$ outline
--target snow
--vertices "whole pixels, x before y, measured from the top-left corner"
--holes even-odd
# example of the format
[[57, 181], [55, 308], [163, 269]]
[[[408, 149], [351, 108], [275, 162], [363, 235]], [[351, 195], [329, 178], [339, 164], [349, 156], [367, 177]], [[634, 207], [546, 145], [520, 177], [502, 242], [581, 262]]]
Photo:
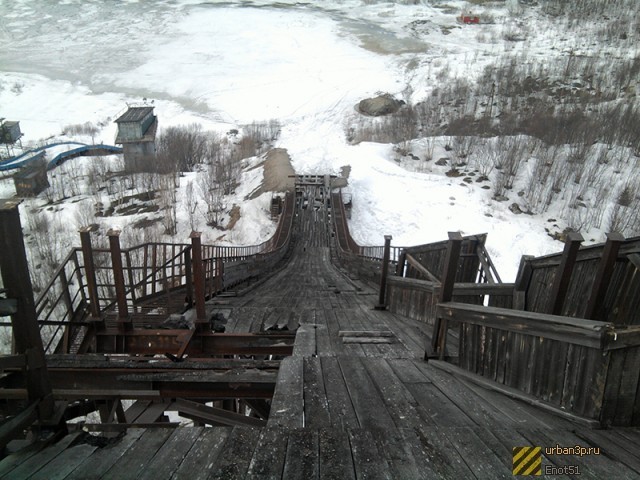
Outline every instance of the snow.
[[[198, 122], [206, 130], [223, 132], [254, 120], [279, 119], [283, 128], [276, 146], [288, 149], [297, 173], [337, 174], [344, 165], [351, 165], [350, 187], [354, 203], [350, 226], [355, 239], [362, 244], [383, 244], [383, 234], [393, 234], [393, 245], [420, 244], [445, 239], [447, 232], [488, 233], [488, 248], [504, 281], [514, 281], [521, 254], [542, 255], [562, 248], [544, 230], [547, 216], [515, 215], [508, 210], [508, 202], [497, 202], [480, 185], [444, 176], [445, 169], [432, 166], [419, 173], [395, 162], [392, 146], [369, 143], [348, 145], [343, 128], [356, 114], [353, 107], [360, 99], [386, 91], [407, 101], [419, 101], [438, 85], [438, 78], [476, 77], [493, 58], [506, 50], [512, 53], [537, 45], [533, 54], [542, 54], [559, 40], [529, 29], [538, 43], [498, 42], [505, 28], [522, 28], [502, 21], [509, 14], [504, 7], [486, 7], [478, 12], [495, 16], [497, 22], [478, 28], [456, 24], [455, 17], [467, 3], [452, 0], [449, 10], [428, 5], [398, 5], [388, 2], [370, 4], [357, 0], [313, 2], [259, 0], [236, 2], [186, 0], [146, 2], [129, 2], [19, 0], [2, 4], [5, 23], [0, 26], [0, 67], [0, 116], [21, 122], [25, 146], [63, 140], [112, 144], [116, 135], [113, 120], [128, 102], [153, 100], [160, 127]], [[262, 168], [244, 171], [242, 184], [234, 195], [226, 199], [227, 211], [235, 204], [241, 207], [241, 218], [230, 233], [208, 228], [200, 218], [203, 241], [253, 245], [266, 239], [276, 228], [268, 216], [270, 193], [248, 201], [246, 197], [260, 184]], [[192, 172], [181, 178], [179, 192], [178, 233], [170, 240], [186, 242], [190, 228], [184, 204], [185, 187], [198, 176]], [[75, 211], [81, 202], [92, 202], [88, 194], [56, 207], [56, 215], [62, 214], [72, 239], [76, 232]], [[62, 136], [64, 126], [90, 122], [100, 128], [95, 138]], [[40, 198], [26, 201], [23, 215], [46, 202]], [[133, 215], [112, 220], [124, 228], [141, 217]], [[0, 181], [0, 196], [13, 195], [11, 181]], [[70, 168], [81, 168], [85, 159], [70, 160]]]

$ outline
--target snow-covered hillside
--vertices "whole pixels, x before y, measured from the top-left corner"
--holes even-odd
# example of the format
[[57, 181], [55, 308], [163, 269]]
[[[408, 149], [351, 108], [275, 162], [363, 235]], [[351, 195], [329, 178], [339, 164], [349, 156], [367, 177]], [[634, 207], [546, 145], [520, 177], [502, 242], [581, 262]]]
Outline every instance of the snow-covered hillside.
[[[618, 201], [624, 188], [636, 186], [634, 145], [605, 145], [603, 138], [592, 139], [598, 150], [589, 150], [581, 157], [601, 186], [559, 188], [549, 192], [549, 201], [534, 205], [532, 188], [545, 164], [548, 152], [524, 132], [518, 169], [509, 180], [502, 164], [487, 169], [487, 181], [477, 181], [491, 151], [498, 157], [510, 155], [505, 146], [492, 147], [477, 134], [464, 155], [457, 146], [460, 135], [448, 131], [452, 112], [503, 124], [507, 114], [529, 108], [544, 89], [508, 96], [499, 89], [480, 93], [481, 80], [505, 65], [526, 68], [533, 83], [548, 82], [559, 104], [575, 104], [582, 94], [634, 105], [637, 71], [612, 94], [602, 78], [635, 57], [639, 30], [635, 2], [621, 1], [607, 2], [609, 10], [576, 19], [563, 10], [560, 2], [407, 1], [381, 2], [370, 0], [321, 1], [210, 1], [184, 0], [107, 2], [79, 0], [19, 0], [3, 3], [0, 24], [0, 117], [21, 121], [24, 147], [64, 140], [114, 144], [114, 119], [127, 102], [153, 101], [161, 129], [196, 123], [221, 138], [251, 122], [277, 120], [282, 129], [273, 146], [287, 149], [297, 173], [340, 173], [342, 166], [350, 165], [349, 189], [353, 197], [352, 233], [361, 244], [382, 244], [384, 234], [392, 234], [394, 245], [411, 245], [444, 239], [448, 230], [468, 234], [488, 232], [488, 248], [505, 281], [513, 281], [521, 254], [541, 255], [562, 248], [550, 235], [579, 224], [583, 210], [599, 205], [603, 217], [583, 221], [588, 241], [602, 241], [611, 215], [633, 205]], [[197, 182], [204, 168], [179, 177], [176, 233], [167, 237], [157, 221], [154, 235], [133, 225], [163, 215], [164, 211], [94, 217], [98, 206], [139, 193], [141, 180], [126, 180], [107, 174], [123, 168], [116, 157], [97, 160], [76, 158], [50, 174], [51, 184], [67, 185], [64, 201], [43, 194], [22, 204], [23, 219], [35, 262], [38, 249], [37, 233], [46, 228], [57, 237], [59, 251], [79, 242], [74, 234], [81, 223], [97, 223], [103, 231], [114, 225], [121, 226], [127, 241], [134, 242], [157, 235], [171, 241], [187, 241], [191, 226], [186, 199], [189, 182]], [[445, 118], [437, 129], [419, 128], [397, 145], [367, 141], [350, 144], [347, 133], [354, 128], [368, 128], [353, 105], [382, 91], [414, 106], [425, 104], [430, 116]], [[269, 192], [249, 200], [262, 178], [261, 157], [243, 159], [242, 185], [224, 200], [226, 217], [221, 226], [228, 225], [233, 207], [240, 207], [240, 219], [230, 231], [206, 226], [201, 211], [195, 226], [204, 231], [204, 242], [259, 243], [271, 234], [275, 226], [268, 216]], [[479, 25], [461, 25], [455, 17], [470, 9], [483, 20]], [[573, 153], [569, 144], [554, 145], [556, 166]], [[594, 62], [591, 81], [580, 78], [585, 58]], [[0, 196], [15, 194], [11, 180], [0, 180]], [[76, 126], [91, 122], [92, 135], [78, 133]], [[612, 151], [606, 162], [598, 162], [602, 145]], [[442, 92], [453, 92], [454, 101], [445, 103]], [[564, 183], [581, 186], [580, 179], [566, 177]], [[109, 178], [110, 185], [95, 185], [96, 178]], [[73, 177], [80, 177], [75, 191], [68, 186]], [[531, 214], [514, 213], [514, 204]]]

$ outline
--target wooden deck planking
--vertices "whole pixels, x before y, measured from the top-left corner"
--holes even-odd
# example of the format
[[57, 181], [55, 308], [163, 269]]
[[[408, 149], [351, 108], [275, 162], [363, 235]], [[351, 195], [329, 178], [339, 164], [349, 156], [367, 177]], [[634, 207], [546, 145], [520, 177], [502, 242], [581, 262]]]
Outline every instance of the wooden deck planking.
[[108, 445], [97, 450], [69, 474], [65, 480], [98, 480], [130, 449], [143, 434], [145, 430], [139, 429], [129, 429], [124, 436], [115, 443]]
[[193, 427], [191, 428], [176, 428], [172, 434], [162, 446], [140, 474], [139, 480], [155, 480], [172, 476], [178, 467], [183, 461], [187, 454], [204, 430], [204, 427]]
[[338, 426], [356, 428], [360, 426], [343, 374], [338, 361], [338, 357], [320, 357], [322, 370], [330, 417], [332, 426]]
[[214, 427], [212, 428], [206, 428], [196, 440], [171, 478], [174, 480], [186, 479], [191, 480], [206, 480], [209, 475], [209, 470], [215, 463], [232, 429], [229, 427]]
[[173, 432], [173, 429], [153, 429], [145, 431], [139, 439], [127, 450], [124, 453], [113, 466], [106, 471], [100, 478], [107, 480], [118, 480], [124, 478], [135, 478], [141, 474], [146, 465], [154, 456]]
[[328, 427], [331, 425], [329, 412], [329, 408], [320, 358], [318, 357], [305, 357], [303, 360], [303, 371], [304, 383], [303, 394], [304, 400], [304, 425], [311, 428]]
[[27, 478], [33, 475], [50, 462], [63, 453], [65, 449], [79, 437], [80, 433], [75, 433], [64, 437], [56, 443], [32, 456], [28, 458], [3, 475], [2, 479], [18, 479]]
[[256, 447], [260, 434], [260, 430], [256, 428], [246, 427], [234, 427], [218, 456], [215, 463], [209, 469], [209, 479], [221, 479], [242, 478], [246, 475]]
[[29, 478], [32, 480], [60, 480], [64, 479], [79, 465], [86, 459], [93, 454], [97, 447], [84, 443], [67, 448], [63, 451], [32, 476]]
[[298, 478], [307, 480], [319, 478], [320, 466], [320, 462], [319, 453], [320, 449], [319, 442], [319, 433], [317, 430], [305, 429], [290, 430], [282, 478], [287, 479], [293, 479]]
[[348, 434], [351, 452], [355, 470], [356, 478], [362, 479], [381, 480], [392, 480], [394, 477], [387, 461], [375, 442], [374, 435], [370, 430], [362, 429], [349, 429]]
[[378, 393], [377, 389], [363, 365], [362, 365], [360, 357], [340, 357], [339, 362], [351, 400], [360, 424], [364, 428], [376, 428], [392, 430], [396, 428], [395, 423], [388, 412], [384, 402]]
[[[236, 427], [131, 430], [113, 445], [97, 448], [84, 444], [72, 446], [73, 436], [43, 450], [24, 456], [24, 461], [0, 461], [0, 470], [8, 479], [16, 468], [40, 475], [48, 465], [60, 465], [58, 478], [167, 478], [197, 480], [208, 478], [313, 478], [511, 478], [512, 447], [528, 445], [550, 446], [584, 444], [602, 446], [607, 455], [586, 459], [544, 458], [558, 465], [580, 463], [587, 478], [638, 478], [640, 474], [640, 435], [637, 429], [606, 431], [574, 430], [574, 424], [463, 380], [422, 360], [430, 334], [428, 325], [390, 313], [371, 309], [377, 300], [376, 291], [350, 279], [329, 263], [328, 233], [318, 214], [306, 211], [298, 228], [303, 230], [289, 264], [244, 297], [230, 297], [224, 307], [230, 314], [226, 332], [255, 332], [271, 328], [298, 328], [293, 355], [282, 361], [266, 428]], [[392, 344], [344, 343], [339, 331], [392, 331]], [[501, 359], [469, 356], [470, 368], [482, 371], [492, 370]], [[139, 417], [151, 406], [142, 403], [133, 405], [127, 414]], [[457, 354], [457, 335], [452, 332], [448, 338], [448, 353]], [[546, 349], [541, 349], [533, 368], [546, 368]], [[523, 365], [495, 375], [509, 376], [513, 382], [519, 381], [516, 374]], [[517, 336], [505, 339], [505, 355], [515, 348]]]
[[280, 427], [263, 428], [250, 463], [246, 478], [250, 479], [273, 480], [280, 479], [283, 473], [288, 445], [288, 431]]

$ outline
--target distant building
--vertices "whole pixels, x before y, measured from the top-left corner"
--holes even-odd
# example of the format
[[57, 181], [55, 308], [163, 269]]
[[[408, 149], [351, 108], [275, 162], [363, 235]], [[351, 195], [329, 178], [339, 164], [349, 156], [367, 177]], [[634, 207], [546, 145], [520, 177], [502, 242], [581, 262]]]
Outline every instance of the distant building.
[[20, 125], [18, 121], [4, 121], [4, 119], [0, 119], [0, 143], [7, 144], [13, 144], [19, 140], [22, 136]]
[[7, 121], [3, 118], [0, 118], [0, 145], [4, 145], [5, 147], [1, 153], [0, 151], [0, 158], [4, 157], [6, 149], [6, 157], [12, 157], [15, 153], [14, 148], [17, 142], [19, 148], [22, 149], [21, 139], [22, 135], [19, 122], [17, 121]]
[[129, 107], [125, 113], [115, 120], [118, 127], [115, 143], [122, 145], [125, 164], [125, 168], [130, 171], [151, 171], [155, 170], [155, 160], [156, 150], [155, 141], [158, 123], [157, 118], [153, 112], [153, 107], [145, 106], [139, 107]]
[[38, 162], [35, 165], [21, 169], [13, 176], [17, 197], [31, 197], [36, 196], [50, 186], [48, 181], [46, 163]]
[[479, 24], [480, 22], [480, 17], [476, 15], [469, 13], [462, 13], [458, 19], [459, 23], [470, 24]]

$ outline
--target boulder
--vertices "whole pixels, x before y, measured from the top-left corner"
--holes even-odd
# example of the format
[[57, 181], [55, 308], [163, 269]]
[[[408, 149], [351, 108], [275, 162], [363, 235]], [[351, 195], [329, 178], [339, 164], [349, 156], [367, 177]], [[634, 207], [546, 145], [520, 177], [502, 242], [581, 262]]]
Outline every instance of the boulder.
[[394, 98], [388, 94], [384, 94], [376, 97], [365, 99], [360, 101], [357, 106], [357, 109], [360, 113], [371, 116], [383, 116], [397, 112], [401, 106], [405, 104], [405, 102]]

